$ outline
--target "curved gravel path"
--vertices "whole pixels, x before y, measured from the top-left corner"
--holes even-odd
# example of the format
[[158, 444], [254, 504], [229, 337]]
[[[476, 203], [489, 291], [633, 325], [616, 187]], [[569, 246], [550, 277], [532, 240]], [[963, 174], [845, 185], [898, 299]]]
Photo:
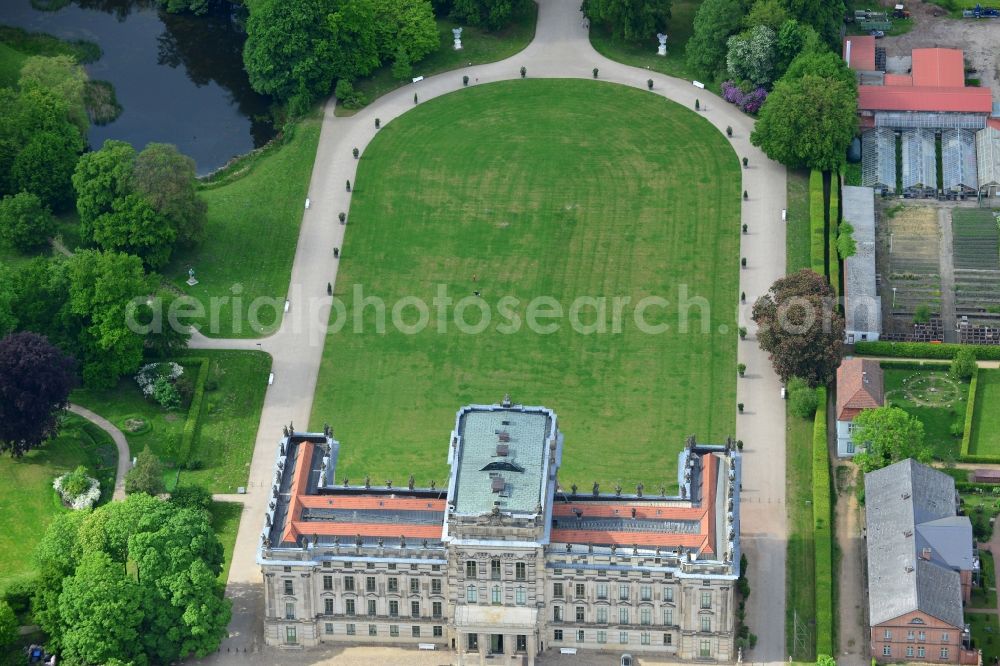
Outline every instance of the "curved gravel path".
[[540, 0], [536, 37], [522, 52], [500, 62], [455, 70], [397, 89], [350, 117], [334, 117], [334, 99], [327, 104], [309, 191], [312, 206], [304, 212], [289, 288], [290, 308], [277, 333], [261, 340], [214, 340], [195, 334], [190, 345], [197, 348], [262, 349], [273, 356], [274, 383], [267, 390], [251, 466], [245, 506], [226, 592], [234, 601], [234, 618], [219, 658], [229, 650], [254, 651], [261, 647], [262, 610], [261, 576], [255, 557], [275, 452], [282, 426], [292, 422], [302, 427], [309, 423], [329, 312], [328, 282], [336, 285], [338, 262], [332, 257], [332, 248], [342, 246], [346, 227], [337, 222], [337, 213], [350, 210], [350, 195], [344, 182], [354, 179], [358, 162], [351, 156], [354, 146], [363, 151], [376, 132], [373, 121], [378, 117], [384, 125], [412, 108], [414, 92], [423, 101], [461, 89], [463, 75], [469, 75], [471, 85], [518, 78], [521, 65], [531, 78], [592, 78], [592, 68], [599, 67], [601, 80], [645, 89], [647, 78], [654, 80], [653, 92], [691, 109], [698, 98], [703, 116], [723, 133], [728, 125], [734, 129], [732, 144], [738, 156], [749, 158], [750, 168], [743, 171], [743, 188], [751, 195], [742, 207], [742, 221], [749, 226], [749, 233], [741, 236], [741, 254], [748, 259], [748, 267], [740, 271], [740, 290], [747, 294], [747, 305], [741, 307], [740, 323], [750, 330], [747, 341], [739, 343], [738, 358], [748, 366], [747, 377], [737, 382], [737, 400], [745, 404], [745, 412], [736, 416], [736, 437], [744, 441], [742, 544], [750, 563], [752, 592], [747, 609], [748, 623], [759, 638], [756, 650], [746, 656], [756, 662], [777, 662], [786, 659], [784, 631], [786, 519], [785, 504], [785, 412], [778, 379], [755, 341], [755, 327], [749, 319], [749, 305], [785, 272], [785, 230], [780, 213], [786, 206], [786, 174], [783, 166], [771, 161], [748, 142], [753, 120], [711, 93], [688, 82], [608, 60], [593, 49], [582, 23], [579, 0]]
[[101, 428], [110, 435], [116, 446], [118, 454], [118, 459], [113, 500], [117, 501], [125, 499], [124, 478], [130, 467], [131, 457], [128, 442], [121, 430], [105, 418], [86, 408], [72, 403], [68, 407], [68, 411], [80, 416]]

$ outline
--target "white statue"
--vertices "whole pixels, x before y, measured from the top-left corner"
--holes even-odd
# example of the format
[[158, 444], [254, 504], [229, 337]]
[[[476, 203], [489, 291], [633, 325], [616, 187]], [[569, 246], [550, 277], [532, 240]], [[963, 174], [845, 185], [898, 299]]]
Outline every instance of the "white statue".
[[454, 50], [462, 50], [461, 36], [463, 28], [459, 27], [452, 29], [454, 41]]
[[667, 46], [666, 47], [668, 37], [667, 34], [662, 33], [658, 33], [657, 36], [659, 43], [657, 55], [661, 56], [665, 56], [666, 52]]

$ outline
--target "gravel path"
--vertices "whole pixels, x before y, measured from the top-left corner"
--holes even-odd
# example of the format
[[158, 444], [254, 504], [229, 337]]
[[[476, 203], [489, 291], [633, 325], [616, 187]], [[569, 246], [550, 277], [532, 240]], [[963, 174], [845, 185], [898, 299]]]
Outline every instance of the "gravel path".
[[741, 236], [741, 252], [749, 264], [740, 274], [740, 288], [748, 297], [739, 322], [751, 329], [747, 341], [739, 344], [738, 357], [751, 371], [737, 385], [738, 400], [746, 404], [746, 412], [737, 416], [736, 437], [745, 441], [742, 525], [743, 547], [750, 561], [753, 591], [748, 604], [748, 622], [760, 641], [750, 657], [756, 662], [779, 662], [786, 657], [784, 631], [786, 521], [785, 500], [784, 403], [780, 398], [780, 384], [765, 354], [757, 348], [749, 305], [785, 272], [785, 230], [780, 213], [786, 206], [786, 172], [748, 143], [754, 120], [710, 93], [687, 82], [608, 60], [593, 50], [582, 24], [579, 0], [541, 0], [535, 39], [521, 52], [503, 61], [446, 72], [387, 94], [353, 116], [334, 117], [334, 99], [327, 104], [309, 191], [312, 206], [304, 212], [288, 295], [290, 307], [278, 332], [262, 340], [209, 340], [195, 335], [190, 346], [197, 348], [261, 349], [272, 355], [275, 378], [266, 395], [251, 466], [244, 510], [226, 592], [235, 602], [230, 634], [213, 663], [237, 663], [234, 650], [251, 654], [261, 649], [262, 578], [255, 558], [274, 457], [282, 425], [292, 422], [304, 428], [309, 421], [331, 303], [326, 293], [327, 282], [336, 285], [337, 267], [331, 248], [342, 246], [346, 227], [337, 223], [337, 213], [350, 210], [350, 195], [344, 181], [354, 181], [357, 162], [350, 153], [355, 146], [363, 151], [375, 133], [375, 117], [384, 124], [413, 108], [413, 93], [423, 101], [461, 89], [464, 74], [475, 84], [518, 78], [521, 65], [532, 78], [592, 78], [592, 68], [599, 67], [601, 80], [645, 89], [647, 78], [654, 80], [654, 92], [692, 109], [698, 98], [704, 116], [722, 132], [732, 125], [735, 153], [749, 158], [750, 168], [743, 171], [742, 189], [749, 191], [749, 200], [743, 203], [742, 218], [751, 232]]
[[116, 446], [118, 454], [118, 459], [113, 500], [117, 501], [125, 499], [124, 484], [124, 476], [130, 468], [131, 457], [128, 443], [123, 433], [109, 421], [94, 412], [76, 404], [70, 404], [67, 410], [86, 419], [106, 431], [112, 438]]

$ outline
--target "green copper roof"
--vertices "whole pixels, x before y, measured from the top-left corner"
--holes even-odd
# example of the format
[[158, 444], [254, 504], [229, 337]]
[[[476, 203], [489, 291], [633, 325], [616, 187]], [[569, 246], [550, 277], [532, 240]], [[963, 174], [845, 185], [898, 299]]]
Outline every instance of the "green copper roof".
[[[490, 512], [497, 501], [502, 512], [533, 513], [538, 505], [544, 503], [542, 497], [544, 462], [548, 453], [546, 437], [550, 427], [550, 416], [540, 412], [526, 413], [515, 409], [508, 410], [484, 411], [469, 411], [461, 417], [458, 434], [461, 438], [455, 496], [455, 512], [462, 515], [476, 515]], [[494, 491], [494, 478], [502, 479], [503, 489], [498, 492]], [[498, 446], [507, 446], [507, 455], [498, 455]]]

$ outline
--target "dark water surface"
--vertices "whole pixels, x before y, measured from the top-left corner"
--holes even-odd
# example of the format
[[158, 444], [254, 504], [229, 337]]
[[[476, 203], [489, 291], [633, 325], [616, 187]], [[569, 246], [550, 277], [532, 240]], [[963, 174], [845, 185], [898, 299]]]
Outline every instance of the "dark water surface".
[[167, 14], [159, 9], [155, 0], [77, 0], [55, 11], [34, 10], [30, 0], [0, 0], [0, 23], [71, 39], [85, 39], [98, 43], [105, 54], [96, 62], [85, 66], [92, 79], [111, 81], [124, 112], [113, 123], [91, 127], [88, 138], [92, 147], [97, 148], [108, 138], [127, 141], [140, 150], [149, 142], [171, 143], [195, 160], [200, 175], [223, 165], [231, 158], [266, 143], [275, 134], [267, 113], [270, 100], [252, 91], [242, 66], [242, 47], [245, 37], [236, 17], [237, 9], [225, 1], [205, 16]]

